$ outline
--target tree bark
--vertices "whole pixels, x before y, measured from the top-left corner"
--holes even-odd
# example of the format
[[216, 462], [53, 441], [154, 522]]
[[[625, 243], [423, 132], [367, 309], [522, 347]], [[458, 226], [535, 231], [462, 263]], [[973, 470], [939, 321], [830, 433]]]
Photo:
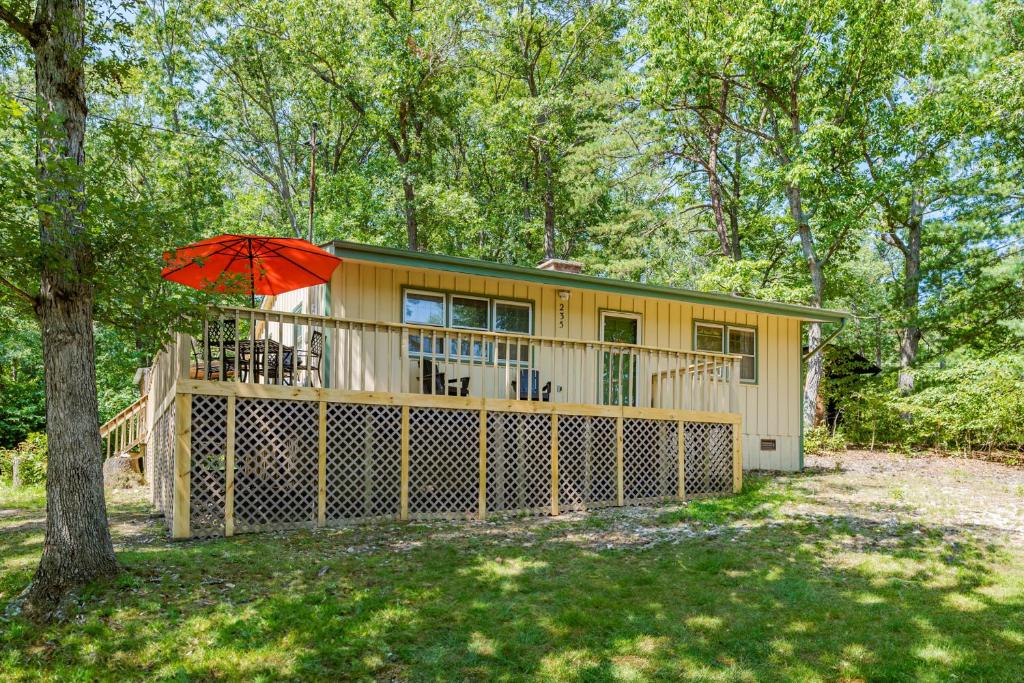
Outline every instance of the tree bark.
[[[821, 307], [824, 294], [824, 278], [823, 265], [817, 254], [809, 223], [802, 207], [802, 197], [799, 187], [787, 183], [786, 193], [792, 218], [796, 224], [803, 254], [807, 263], [812, 286], [812, 295], [811, 306]], [[803, 419], [806, 426], [815, 426], [817, 418], [817, 399], [823, 374], [824, 360], [822, 351], [817, 351], [810, 356], [806, 371], [803, 401]], [[822, 340], [821, 323], [813, 322], [808, 325], [808, 351], [815, 350]]]
[[912, 194], [906, 241], [901, 247], [904, 257], [903, 309], [904, 327], [901, 333], [900, 358], [900, 369], [898, 383], [899, 391], [906, 396], [914, 391], [914, 378], [913, 369], [918, 351], [921, 334], [918, 321], [920, 301], [922, 211], [916, 191]]
[[72, 590], [96, 578], [114, 574], [118, 569], [108, 528], [103, 489], [93, 330], [93, 257], [82, 219], [84, 208], [84, 138], [87, 113], [85, 94], [84, 51], [84, 0], [40, 0], [33, 23], [13, 26], [10, 12], [5, 9], [3, 19], [27, 40], [34, 52], [37, 101], [39, 203], [54, 207], [55, 212], [39, 211], [40, 239], [43, 254], [39, 294], [35, 307], [41, 330], [44, 367], [48, 445], [46, 527], [43, 551], [38, 568], [25, 594], [25, 614], [38, 619], [57, 618]]
[[404, 195], [403, 208], [405, 216], [407, 235], [408, 248], [413, 251], [419, 250], [418, 233], [418, 227], [415, 209], [415, 189], [413, 181], [408, 175], [403, 175], [403, 187]]

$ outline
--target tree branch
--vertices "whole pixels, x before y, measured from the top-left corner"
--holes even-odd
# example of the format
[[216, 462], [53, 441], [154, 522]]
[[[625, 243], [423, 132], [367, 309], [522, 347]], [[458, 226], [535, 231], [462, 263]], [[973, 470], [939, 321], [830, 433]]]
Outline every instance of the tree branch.
[[41, 32], [36, 24], [27, 22], [22, 20], [16, 15], [14, 11], [3, 4], [0, 4], [0, 20], [7, 24], [9, 28], [24, 38], [32, 48], [40, 42], [42, 38]]
[[19, 287], [5, 277], [0, 276], [0, 285], [3, 285], [22, 298], [30, 304], [34, 306], [36, 304], [37, 298], [25, 290]]

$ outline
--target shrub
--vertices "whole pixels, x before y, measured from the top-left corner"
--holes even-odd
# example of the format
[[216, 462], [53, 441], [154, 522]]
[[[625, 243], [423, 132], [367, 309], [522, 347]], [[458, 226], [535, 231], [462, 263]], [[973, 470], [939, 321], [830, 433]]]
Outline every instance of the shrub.
[[27, 438], [14, 449], [0, 449], [0, 476], [7, 482], [12, 482], [14, 462], [17, 457], [19, 461], [20, 481], [22, 485], [44, 484], [46, 477], [47, 455], [47, 439], [45, 433], [34, 432], [29, 434]]
[[804, 446], [805, 452], [812, 454], [819, 454], [846, 450], [847, 438], [841, 429], [832, 430], [824, 425], [818, 425], [806, 431], [804, 435]]

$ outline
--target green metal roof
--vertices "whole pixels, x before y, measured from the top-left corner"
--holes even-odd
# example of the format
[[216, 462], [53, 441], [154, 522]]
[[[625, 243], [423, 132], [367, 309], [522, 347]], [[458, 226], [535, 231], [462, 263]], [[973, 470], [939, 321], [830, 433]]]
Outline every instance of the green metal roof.
[[850, 316], [847, 312], [779, 302], [765, 301], [716, 292], [705, 292], [591, 276], [496, 263], [482, 260], [382, 247], [339, 240], [329, 243], [330, 250], [340, 258], [393, 265], [440, 270], [465, 274], [516, 280], [560, 287], [595, 290], [618, 294], [677, 301], [702, 305], [716, 306], [798, 318], [802, 320], [829, 323], [842, 321]]

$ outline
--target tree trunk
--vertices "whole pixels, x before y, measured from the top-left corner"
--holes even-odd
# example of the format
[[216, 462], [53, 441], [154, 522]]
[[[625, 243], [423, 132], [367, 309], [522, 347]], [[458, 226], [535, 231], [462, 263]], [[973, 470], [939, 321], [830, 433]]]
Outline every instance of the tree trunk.
[[551, 259], [556, 258], [555, 235], [555, 209], [553, 168], [549, 150], [546, 142], [542, 142], [541, 161], [544, 170], [545, 184], [545, 189], [543, 197], [544, 219], [544, 246], [545, 258]]
[[[823, 265], [817, 255], [809, 223], [802, 207], [802, 197], [799, 187], [787, 184], [786, 193], [792, 218], [796, 224], [803, 253], [807, 263], [812, 286], [812, 306], [821, 308], [824, 292], [824, 280]], [[817, 351], [810, 356], [806, 371], [803, 401], [803, 419], [806, 426], [810, 427], [816, 424], [817, 410], [817, 400], [823, 375], [823, 352]], [[815, 322], [808, 325], [808, 350], [813, 352], [819, 345], [822, 338], [821, 324]]]
[[733, 259], [739, 261], [742, 257], [739, 229], [739, 218], [741, 195], [741, 178], [740, 173], [742, 161], [742, 149], [738, 140], [735, 144], [733, 178], [732, 209], [729, 213]]
[[403, 206], [406, 224], [408, 248], [413, 251], [419, 250], [418, 231], [418, 227], [415, 209], [415, 189], [412, 180], [408, 175], [403, 175], [403, 181], [404, 201]]
[[922, 213], [916, 192], [911, 199], [911, 212], [904, 252], [903, 314], [904, 328], [901, 332], [900, 359], [900, 369], [898, 383], [900, 393], [906, 395], [914, 391], [914, 380], [913, 367], [915, 363], [921, 336], [918, 320], [920, 299], [920, 284]]
[[48, 447], [46, 498], [47, 523], [42, 558], [26, 594], [25, 613], [35, 618], [47, 619], [57, 616], [70, 592], [90, 580], [117, 572], [105, 509], [96, 385], [93, 328], [93, 258], [82, 219], [84, 208], [83, 162], [86, 108], [84, 64], [84, 0], [50, 0], [37, 3], [34, 39], [29, 38], [34, 51], [39, 129], [37, 166], [40, 186], [39, 202], [56, 208], [56, 213], [39, 212], [43, 263], [36, 312], [40, 323], [44, 366]]

